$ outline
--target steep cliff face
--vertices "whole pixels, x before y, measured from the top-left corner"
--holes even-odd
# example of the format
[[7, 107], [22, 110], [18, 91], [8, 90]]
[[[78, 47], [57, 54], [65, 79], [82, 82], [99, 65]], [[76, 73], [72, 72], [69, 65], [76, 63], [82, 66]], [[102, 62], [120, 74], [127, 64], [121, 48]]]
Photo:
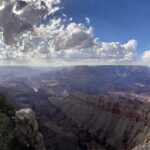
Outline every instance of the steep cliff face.
[[[49, 98], [49, 102], [42, 107], [41, 110], [42, 125], [49, 131], [52, 130], [56, 134], [62, 131], [66, 134], [71, 133], [76, 137], [78, 141], [78, 145], [79, 149], [84, 150], [91, 150], [93, 147], [99, 149], [100, 146], [104, 146], [108, 150], [130, 150], [134, 147], [138, 145], [139, 143], [143, 143], [145, 139], [150, 132], [150, 124], [149, 120], [150, 112], [150, 108], [149, 104], [144, 102], [133, 99], [129, 99], [125, 97], [119, 97], [97, 96], [92, 96], [80, 94], [76, 95], [73, 95], [66, 98]], [[46, 135], [46, 133], [43, 134]]]
[[44, 144], [43, 143], [43, 139], [42, 135], [38, 132], [38, 126], [34, 112], [30, 109], [23, 109], [15, 113], [15, 109], [13, 108], [11, 104], [5, 96], [4, 94], [0, 94], [0, 149], [3, 150], [45, 150]]
[[43, 138], [42, 134], [40, 133], [39, 133], [38, 129], [38, 125], [34, 112], [30, 109], [22, 109], [16, 112], [16, 130], [17, 136], [18, 136], [20, 141], [29, 147], [30, 147], [31, 150], [33, 149], [34, 150], [46, 150], [44, 145]]

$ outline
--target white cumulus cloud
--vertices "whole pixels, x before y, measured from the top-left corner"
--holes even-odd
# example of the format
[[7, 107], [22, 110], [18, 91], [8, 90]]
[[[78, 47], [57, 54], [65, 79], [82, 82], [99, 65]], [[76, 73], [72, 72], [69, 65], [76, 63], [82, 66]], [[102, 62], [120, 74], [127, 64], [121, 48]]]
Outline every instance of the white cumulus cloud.
[[150, 50], [146, 50], [143, 54], [142, 56], [142, 60], [143, 64], [145, 64], [150, 65]]
[[[9, 60], [30, 61], [34, 59], [46, 60], [48, 62], [51, 60], [58, 60], [72, 62], [87, 61], [89, 60], [98, 62], [102, 61], [105, 62], [126, 63], [136, 61], [136, 57], [137, 41], [133, 39], [128, 41], [127, 43], [113, 42], [104, 42], [100, 41], [95, 37], [94, 33], [94, 29], [91, 27], [87, 27], [82, 23], [76, 23], [71, 20], [65, 15], [62, 16], [69, 20], [66, 24], [62, 18], [50, 18], [49, 23], [42, 23], [48, 16], [53, 14], [60, 9], [58, 5], [62, 0], [7, 0], [1, 0], [0, 9], [0, 60]], [[85, 17], [87, 23], [90, 23], [90, 19], [87, 17]]]

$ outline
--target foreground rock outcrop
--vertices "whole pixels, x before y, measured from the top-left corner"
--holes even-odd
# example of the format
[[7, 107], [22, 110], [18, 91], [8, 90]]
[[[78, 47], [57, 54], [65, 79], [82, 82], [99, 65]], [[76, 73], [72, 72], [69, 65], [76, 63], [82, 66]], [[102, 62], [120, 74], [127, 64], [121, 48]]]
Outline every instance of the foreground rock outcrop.
[[29, 147], [34, 150], [46, 150], [44, 145], [43, 138], [43, 137], [41, 133], [39, 133], [38, 128], [38, 124], [36, 119], [35, 114], [32, 110], [33, 109], [22, 109], [16, 112], [16, 130], [17, 136], [18, 136], [20, 141], [25, 144], [26, 144], [28, 148]]
[[131, 150], [150, 150], [150, 133], [146, 138], [143, 144], [138, 145], [138, 146]]

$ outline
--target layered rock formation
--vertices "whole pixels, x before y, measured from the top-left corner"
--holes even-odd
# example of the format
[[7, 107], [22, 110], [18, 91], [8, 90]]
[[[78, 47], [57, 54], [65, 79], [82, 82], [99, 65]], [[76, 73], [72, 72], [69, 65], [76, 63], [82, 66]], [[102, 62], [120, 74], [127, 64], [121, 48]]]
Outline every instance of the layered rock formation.
[[31, 147], [31, 149], [36, 150], [45, 150], [44, 142], [43, 141], [43, 137], [41, 133], [39, 133], [38, 129], [38, 125], [34, 112], [30, 109], [22, 109], [16, 112], [16, 130], [17, 136], [18, 136], [20, 141], [29, 147]]
[[41, 74], [33, 78], [32, 81], [33, 81], [40, 86], [39, 91], [41, 91], [41, 93], [45, 93], [47, 95], [51, 95], [64, 96], [78, 92], [80, 92], [92, 95], [104, 94], [108, 94], [111, 92], [123, 92], [141, 94], [146, 94], [150, 95], [150, 77], [149, 79], [150, 74], [150, 70], [148, 67], [136, 66], [78, 66], [73, 68], [60, 70], [58, 71], [46, 73]]
[[[136, 146], [140, 143], [143, 143], [145, 139], [150, 132], [150, 124], [149, 120], [150, 112], [150, 108], [149, 103], [142, 102], [135, 99], [129, 99], [125, 97], [93, 96], [86, 95], [82, 94], [72, 95], [65, 98], [61, 98], [57, 97], [53, 98], [49, 98], [49, 101], [45, 105], [41, 106], [40, 114], [41, 114], [40, 118], [42, 123], [42, 132], [44, 135], [46, 143], [51, 143], [52, 139], [54, 138], [58, 139], [59, 135], [66, 135], [71, 134], [71, 140], [74, 136], [77, 140], [78, 145], [66, 150], [71, 150], [74, 148], [75, 150], [79, 149], [83, 150], [100, 149], [101, 146], [104, 146], [106, 150], [130, 150]], [[74, 145], [69, 141], [68, 141], [69, 145]], [[53, 145], [49, 146], [49, 150], [50, 149]], [[64, 140], [64, 136], [62, 136], [62, 140]], [[48, 133], [53, 133], [52, 136]], [[61, 150], [61, 148], [58, 149]]]

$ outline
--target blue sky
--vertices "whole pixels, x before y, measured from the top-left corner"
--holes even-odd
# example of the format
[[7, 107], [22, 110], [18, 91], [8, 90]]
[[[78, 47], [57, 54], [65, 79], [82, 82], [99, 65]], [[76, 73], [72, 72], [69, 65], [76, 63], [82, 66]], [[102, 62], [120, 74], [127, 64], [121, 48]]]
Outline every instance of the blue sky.
[[74, 21], [79, 22], [84, 22], [85, 20], [84, 21], [85, 16], [89, 17], [91, 21], [90, 25], [94, 27], [95, 32], [94, 32], [96, 36], [100, 38], [100, 40], [108, 42], [115, 41], [126, 42], [130, 39], [136, 39], [138, 42], [138, 53], [140, 54], [144, 51], [150, 49], [150, 39], [149, 41], [150, 31], [149, 29], [150, 25], [150, 1], [148, 0], [64, 0], [64, 7], [63, 12], [69, 17], [73, 17]]

